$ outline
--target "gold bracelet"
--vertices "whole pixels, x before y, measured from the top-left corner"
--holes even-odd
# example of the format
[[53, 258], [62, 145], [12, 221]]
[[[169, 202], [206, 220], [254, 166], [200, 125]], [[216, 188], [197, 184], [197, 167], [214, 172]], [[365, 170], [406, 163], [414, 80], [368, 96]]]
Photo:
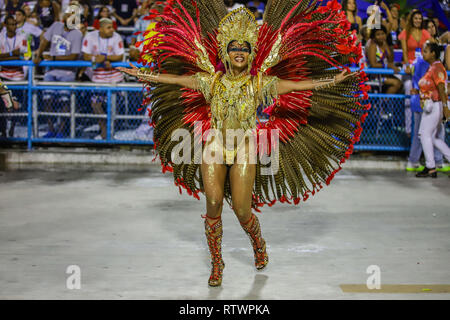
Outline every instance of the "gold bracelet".
[[336, 80], [335, 76], [333, 79], [325, 78], [324, 78], [313, 80], [313, 83], [321, 83], [317, 85], [316, 85], [314, 89], [314, 90], [318, 90], [326, 88], [328, 88], [334, 85], [336, 81]]
[[140, 79], [145, 81], [152, 82], [157, 82], [159, 76], [159, 72], [158, 74], [154, 74], [154, 73], [150, 71], [149, 73], [147, 72], [145, 72], [139, 71], [136, 76]]

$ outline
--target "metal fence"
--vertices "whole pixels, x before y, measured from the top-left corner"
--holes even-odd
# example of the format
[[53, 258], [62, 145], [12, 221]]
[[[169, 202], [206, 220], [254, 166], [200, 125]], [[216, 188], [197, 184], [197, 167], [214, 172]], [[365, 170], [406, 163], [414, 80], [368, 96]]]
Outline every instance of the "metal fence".
[[[35, 67], [31, 61], [0, 61], [0, 66], [28, 66], [27, 80], [20, 82], [5, 82], [11, 90], [20, 103], [20, 109], [13, 112], [6, 112], [3, 105], [0, 114], [0, 134], [6, 134], [0, 141], [25, 142], [30, 150], [35, 143], [127, 144], [138, 145], [153, 145], [153, 132], [149, 124], [148, 111], [141, 105], [143, 92], [142, 84], [127, 82], [117, 84], [84, 82], [49, 82], [39, 81], [34, 73]], [[408, 96], [400, 94], [391, 95], [379, 93], [369, 93], [369, 100], [372, 106], [364, 124], [360, 142], [354, 146], [356, 150], [391, 151], [408, 151], [410, 146], [410, 140], [405, 129], [405, 100]], [[92, 63], [84, 61], [43, 61], [39, 67], [89, 67]], [[366, 69], [365, 73], [381, 75], [394, 74], [390, 69]], [[112, 63], [113, 67], [128, 66], [128, 63]], [[445, 130], [450, 134], [450, 125]], [[372, 83], [376, 89], [378, 83]]]

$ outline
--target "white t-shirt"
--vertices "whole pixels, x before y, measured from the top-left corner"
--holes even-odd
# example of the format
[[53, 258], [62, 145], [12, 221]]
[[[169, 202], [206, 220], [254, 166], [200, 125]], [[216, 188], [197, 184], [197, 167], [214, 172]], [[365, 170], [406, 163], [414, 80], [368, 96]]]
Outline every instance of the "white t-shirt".
[[[112, 38], [104, 38], [100, 37], [100, 32], [97, 30], [87, 34], [83, 40], [82, 48], [82, 52], [87, 54], [96, 55], [104, 54], [109, 55], [123, 55], [125, 51], [123, 41], [121, 37], [118, 33], [114, 32]], [[91, 79], [94, 82], [105, 82], [114, 83], [123, 81], [123, 76], [121, 72], [115, 69], [106, 69], [100, 65], [95, 69], [87, 68], [86, 73]]]
[[[21, 34], [17, 34], [12, 38], [7, 37], [6, 33], [0, 33], [0, 53], [8, 53], [13, 51], [19, 49], [21, 54], [24, 54], [28, 52], [28, 45], [27, 40], [25, 36]], [[25, 79], [25, 67], [3, 67], [0, 73], [0, 77], [13, 81], [20, 81]]]
[[25, 22], [23, 26], [16, 29], [16, 33], [19, 34], [25, 34], [26, 36], [31, 35], [32, 35], [35, 37], [40, 37], [41, 33], [42, 35], [43, 30], [40, 28], [39, 27], [27, 22]]

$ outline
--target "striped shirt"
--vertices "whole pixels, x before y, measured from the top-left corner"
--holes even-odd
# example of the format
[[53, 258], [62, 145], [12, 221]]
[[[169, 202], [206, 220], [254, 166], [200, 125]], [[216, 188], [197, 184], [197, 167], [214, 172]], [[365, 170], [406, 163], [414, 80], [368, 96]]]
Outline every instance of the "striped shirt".
[[[109, 38], [102, 38], [99, 31], [94, 31], [87, 34], [83, 40], [82, 48], [82, 52], [91, 55], [99, 55], [103, 54], [110, 55], [123, 55], [125, 51], [123, 41], [121, 37], [118, 33], [114, 32], [113, 36]], [[94, 70], [91, 68], [87, 68], [86, 73], [93, 82], [101, 82], [114, 83], [123, 81], [123, 77], [122, 73], [114, 68], [107, 69], [100, 63]]]
[[[9, 53], [14, 51], [18, 49], [21, 55], [28, 53], [28, 44], [27, 40], [25, 36], [21, 34], [16, 34], [13, 38], [9, 38], [6, 34], [2, 33], [0, 35], [0, 53]], [[15, 81], [20, 81], [25, 79], [25, 72], [24, 67], [9, 67], [3, 66], [0, 72], [0, 77], [8, 80]]]

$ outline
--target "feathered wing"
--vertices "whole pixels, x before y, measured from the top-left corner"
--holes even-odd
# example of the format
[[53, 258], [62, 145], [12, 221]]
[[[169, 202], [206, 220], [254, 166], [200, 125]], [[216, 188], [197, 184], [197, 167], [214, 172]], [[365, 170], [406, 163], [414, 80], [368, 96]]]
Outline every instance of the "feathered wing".
[[[228, 12], [222, 0], [168, 0], [163, 14], [153, 11], [148, 19], [160, 17], [162, 21], [158, 23], [153, 31], [156, 35], [145, 39], [140, 62], [148, 65], [149, 69], [164, 73], [183, 75], [192, 75], [198, 72], [204, 72], [208, 74], [214, 74], [218, 59], [218, 51], [214, 33], [220, 21]], [[172, 154], [176, 150], [195, 150], [194, 145], [201, 142], [201, 131], [206, 131], [210, 126], [210, 108], [202, 94], [198, 91], [192, 90], [175, 85], [155, 84], [146, 83], [144, 105], [152, 101], [151, 116], [151, 124], [154, 128], [154, 148], [156, 152], [155, 158], [159, 156], [163, 172], [169, 171], [173, 172], [175, 184], [179, 186], [181, 194], [183, 188], [191, 195], [199, 199], [198, 194], [203, 188], [199, 165], [199, 158], [202, 154], [191, 152], [189, 161], [178, 163]], [[182, 140], [173, 141], [172, 135], [181, 133]], [[198, 120], [201, 124], [201, 128], [194, 126]], [[183, 152], [179, 152], [176, 156], [186, 156]]]
[[[258, 126], [259, 134], [266, 128], [269, 139], [271, 130], [279, 129], [279, 162], [278, 171], [273, 174], [262, 174], [262, 170], [267, 167], [258, 162], [256, 179], [252, 205], [254, 209], [267, 204], [271, 206], [277, 201], [298, 203], [321, 189], [324, 183], [328, 185], [352, 152], [354, 144], [358, 141], [362, 130], [361, 126], [371, 105], [362, 105], [361, 100], [366, 99], [368, 87], [363, 82], [368, 79], [361, 69], [357, 78], [351, 78], [331, 88], [314, 91], [302, 91], [278, 96], [275, 103], [264, 110], [269, 117], [268, 121]], [[327, 6], [319, 6], [320, 1], [300, 0], [269, 0], [264, 18], [264, 23], [260, 28], [258, 44], [258, 52], [252, 68], [254, 74], [259, 73], [284, 79], [296, 81], [309, 79], [330, 78], [337, 74], [350, 63], [357, 63], [361, 57], [361, 46], [355, 44], [357, 36], [349, 31], [349, 23], [336, 0], [328, 2]], [[275, 150], [275, 138], [269, 144], [268, 150]]]

